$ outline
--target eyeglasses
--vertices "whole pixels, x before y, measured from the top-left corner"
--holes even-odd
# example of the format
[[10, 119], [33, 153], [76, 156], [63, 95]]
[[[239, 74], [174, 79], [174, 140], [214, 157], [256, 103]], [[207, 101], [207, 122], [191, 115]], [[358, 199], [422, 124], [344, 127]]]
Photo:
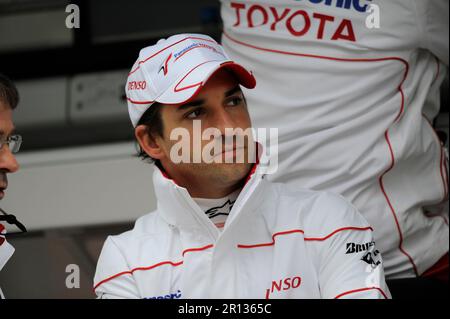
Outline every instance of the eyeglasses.
[[0, 139], [0, 149], [6, 144], [8, 144], [9, 148], [12, 153], [17, 153], [20, 149], [20, 148], [22, 141], [22, 137], [23, 136], [15, 134], [17, 135], [12, 135], [10, 136], [6, 139]]

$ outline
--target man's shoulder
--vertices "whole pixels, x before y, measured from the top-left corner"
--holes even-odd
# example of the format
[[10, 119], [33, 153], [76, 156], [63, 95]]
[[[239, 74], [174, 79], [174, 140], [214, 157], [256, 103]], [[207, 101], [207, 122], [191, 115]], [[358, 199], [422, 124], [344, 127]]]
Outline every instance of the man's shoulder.
[[335, 230], [350, 227], [367, 227], [368, 223], [351, 202], [340, 195], [329, 191], [319, 191], [307, 189], [300, 189], [274, 182], [273, 186], [277, 191], [279, 198], [278, 204], [283, 207], [279, 212], [291, 220], [297, 220], [304, 230], [314, 236], [325, 235]]
[[140, 217], [136, 220], [133, 228], [129, 230], [119, 234], [109, 236], [108, 239], [115, 243], [119, 248], [124, 248], [129, 247], [129, 245], [137, 241], [150, 237], [157, 235], [161, 230], [160, 224], [162, 221], [158, 216], [157, 211], [155, 210]]
[[126, 273], [137, 267], [145, 266], [152, 259], [152, 255], [157, 255], [158, 250], [158, 241], [153, 239], [159, 235], [163, 228], [158, 224], [161, 222], [157, 215], [157, 211], [153, 211], [137, 219], [133, 228], [125, 232], [115, 235], [109, 235], [104, 244], [98, 260], [94, 282], [96, 286], [109, 281], [111, 279]]

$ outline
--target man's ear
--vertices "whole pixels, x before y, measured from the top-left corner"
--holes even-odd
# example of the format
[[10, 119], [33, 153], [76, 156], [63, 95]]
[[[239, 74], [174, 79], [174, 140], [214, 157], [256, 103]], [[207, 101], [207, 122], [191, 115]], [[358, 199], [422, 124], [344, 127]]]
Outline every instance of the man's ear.
[[158, 160], [162, 159], [165, 155], [163, 149], [158, 141], [148, 130], [147, 126], [143, 125], [140, 125], [135, 128], [135, 136], [139, 144], [144, 151], [151, 157]]

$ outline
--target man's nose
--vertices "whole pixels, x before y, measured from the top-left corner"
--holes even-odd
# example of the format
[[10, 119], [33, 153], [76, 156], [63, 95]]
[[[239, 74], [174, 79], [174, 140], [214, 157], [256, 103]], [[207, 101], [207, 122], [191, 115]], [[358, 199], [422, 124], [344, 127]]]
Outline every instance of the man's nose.
[[226, 128], [236, 129], [235, 128], [236, 124], [233, 117], [225, 109], [221, 109], [215, 113], [214, 119], [214, 123], [210, 123], [222, 133], [222, 135], [225, 135]]
[[0, 150], [0, 169], [5, 171], [9, 173], [13, 173], [19, 170], [19, 165], [14, 155], [10, 150], [8, 145], [4, 145]]

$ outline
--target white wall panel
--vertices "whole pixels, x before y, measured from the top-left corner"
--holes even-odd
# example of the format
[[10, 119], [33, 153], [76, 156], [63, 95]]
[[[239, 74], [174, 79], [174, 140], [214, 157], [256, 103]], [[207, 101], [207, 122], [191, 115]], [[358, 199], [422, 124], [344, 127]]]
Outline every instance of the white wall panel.
[[1, 203], [3, 209], [15, 215], [31, 230], [39, 230], [53, 228], [116, 223], [133, 221], [138, 217], [156, 208], [152, 182], [153, 166], [134, 156], [135, 152], [134, 142], [108, 145], [84, 147], [50, 151], [19, 154], [17, 158], [21, 166], [19, 172], [9, 175], [9, 186]]
[[70, 116], [71, 122], [76, 124], [83, 123], [87, 123], [95, 121], [100, 121], [104, 122], [110, 120], [127, 119], [128, 115], [127, 104], [124, 98], [126, 81], [129, 70], [124, 70], [120, 71], [100, 72], [99, 73], [85, 74], [78, 75], [72, 78], [70, 84]]
[[20, 95], [20, 102], [18, 107], [14, 112], [14, 121], [16, 126], [20, 128], [39, 127], [51, 125], [65, 125], [67, 116], [67, 78], [63, 77], [40, 79], [17, 82], [16, 84]]

